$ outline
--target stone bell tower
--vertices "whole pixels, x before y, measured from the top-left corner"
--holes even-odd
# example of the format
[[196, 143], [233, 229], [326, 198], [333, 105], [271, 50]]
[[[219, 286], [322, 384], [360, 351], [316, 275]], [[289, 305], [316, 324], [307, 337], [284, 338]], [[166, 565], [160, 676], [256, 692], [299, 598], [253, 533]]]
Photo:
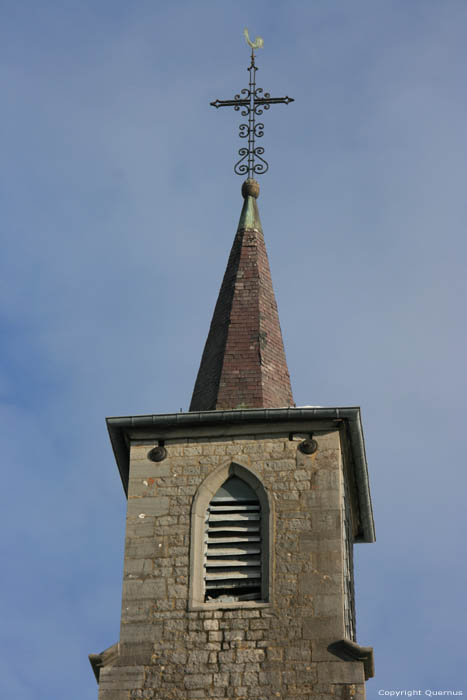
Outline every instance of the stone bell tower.
[[211, 324], [188, 413], [109, 418], [107, 422], [114, 453], [128, 500], [120, 640], [104, 652], [89, 657], [99, 685], [99, 700], [245, 698], [258, 699], [365, 698], [365, 680], [373, 675], [373, 652], [356, 641], [352, 550], [355, 542], [374, 542], [374, 528], [359, 408], [294, 407], [293, 398], [258, 207], [259, 185], [251, 176], [258, 171], [252, 159], [242, 188], [243, 208]]

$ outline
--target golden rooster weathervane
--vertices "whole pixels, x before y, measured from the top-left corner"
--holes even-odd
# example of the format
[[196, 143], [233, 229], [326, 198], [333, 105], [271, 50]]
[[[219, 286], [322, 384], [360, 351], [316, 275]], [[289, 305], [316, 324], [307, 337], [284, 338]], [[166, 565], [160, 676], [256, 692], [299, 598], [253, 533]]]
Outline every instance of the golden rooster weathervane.
[[258, 36], [253, 43], [250, 39], [248, 29], [244, 29], [243, 33], [248, 44], [251, 48], [251, 62], [248, 68], [250, 75], [249, 88], [241, 90], [240, 94], [235, 95], [234, 100], [216, 100], [210, 104], [218, 108], [222, 106], [233, 106], [236, 112], [242, 107], [242, 116], [248, 116], [248, 124], [242, 123], [239, 127], [239, 134], [241, 138], [248, 138], [248, 148], [241, 148], [238, 152], [241, 157], [234, 167], [235, 174], [246, 175], [250, 179], [256, 174], [264, 174], [269, 168], [268, 163], [261, 157], [264, 152], [264, 148], [255, 146], [255, 138], [263, 137], [264, 123], [255, 124], [255, 116], [263, 114], [263, 109], [268, 110], [271, 104], [283, 103], [288, 104], [295, 99], [287, 97], [279, 98], [271, 98], [268, 92], [263, 94], [263, 88], [256, 88], [255, 74], [258, 69], [255, 64], [255, 49], [263, 48], [264, 42], [262, 38]]
[[264, 44], [264, 40], [260, 37], [256, 37], [255, 41], [253, 42], [250, 40], [249, 33], [247, 28], [245, 28], [243, 33], [245, 37], [246, 41], [253, 51], [259, 48], [263, 48]]

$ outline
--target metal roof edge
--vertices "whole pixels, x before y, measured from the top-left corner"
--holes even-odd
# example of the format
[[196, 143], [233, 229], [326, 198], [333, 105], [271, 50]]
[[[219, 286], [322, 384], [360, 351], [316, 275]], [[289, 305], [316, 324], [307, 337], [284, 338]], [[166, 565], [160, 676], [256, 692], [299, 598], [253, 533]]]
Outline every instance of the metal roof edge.
[[317, 418], [354, 418], [360, 411], [360, 407], [282, 407], [284, 408], [238, 409], [186, 412], [166, 414], [153, 414], [134, 416], [109, 417], [105, 420], [110, 427], [133, 428], [156, 426], [160, 427], [205, 424], [216, 424], [226, 422], [245, 422], [253, 420], [286, 420], [290, 418], [300, 418], [304, 419]]
[[370, 543], [375, 541], [375, 530], [373, 512], [370, 491], [365, 445], [361, 420], [360, 410], [358, 410], [353, 419], [348, 420], [349, 433], [354, 464], [358, 495], [359, 506], [362, 523], [363, 534], [355, 541]]

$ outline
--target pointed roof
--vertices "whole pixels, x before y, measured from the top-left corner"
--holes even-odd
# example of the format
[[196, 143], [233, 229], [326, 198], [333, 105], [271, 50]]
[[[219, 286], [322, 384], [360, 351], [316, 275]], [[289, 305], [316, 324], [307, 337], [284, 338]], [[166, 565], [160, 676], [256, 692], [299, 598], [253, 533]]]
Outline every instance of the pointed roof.
[[219, 410], [243, 408], [276, 408], [294, 405], [278, 314], [257, 203], [259, 185], [254, 179], [248, 179], [242, 184], [243, 206], [238, 227], [217, 301], [196, 381], [189, 411]]

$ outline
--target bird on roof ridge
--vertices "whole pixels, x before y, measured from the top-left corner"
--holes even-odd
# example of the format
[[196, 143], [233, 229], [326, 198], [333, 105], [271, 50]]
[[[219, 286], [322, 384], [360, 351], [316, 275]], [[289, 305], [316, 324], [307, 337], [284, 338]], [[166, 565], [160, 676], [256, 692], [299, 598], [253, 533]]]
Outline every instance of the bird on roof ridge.
[[252, 49], [252, 50], [260, 48], [263, 48], [264, 44], [264, 39], [258, 36], [257, 36], [254, 42], [250, 41], [249, 33], [247, 28], [245, 28], [243, 33], [248, 44]]

